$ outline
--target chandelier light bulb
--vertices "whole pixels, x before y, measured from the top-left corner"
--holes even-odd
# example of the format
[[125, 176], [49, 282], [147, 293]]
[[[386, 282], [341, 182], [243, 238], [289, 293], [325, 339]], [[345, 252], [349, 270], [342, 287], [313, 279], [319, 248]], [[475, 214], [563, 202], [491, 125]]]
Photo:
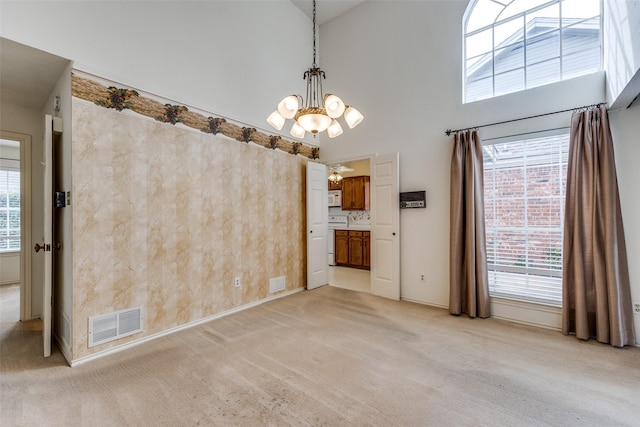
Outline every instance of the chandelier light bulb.
[[341, 135], [343, 133], [343, 129], [338, 121], [334, 119], [331, 124], [327, 129], [327, 133], [330, 138], [334, 138]]
[[278, 105], [278, 111], [280, 115], [286, 119], [290, 119], [294, 117], [299, 107], [299, 103], [297, 95], [291, 95], [284, 98]]
[[281, 130], [284, 125], [285, 121], [285, 118], [276, 110], [276, 111], [272, 112], [267, 119], [267, 122], [277, 130]]
[[291, 137], [292, 136], [298, 138], [303, 138], [305, 134], [305, 129], [304, 129], [296, 122], [294, 122], [290, 130]]
[[345, 109], [345, 105], [343, 101], [337, 96], [332, 94], [326, 94], [324, 101], [324, 107], [326, 110], [328, 116], [334, 119], [340, 117], [344, 113]]
[[357, 110], [354, 108], [350, 106], [348, 106], [344, 114], [345, 120], [350, 128], [352, 128], [352, 129], [360, 123], [361, 123], [364, 118], [362, 114]]

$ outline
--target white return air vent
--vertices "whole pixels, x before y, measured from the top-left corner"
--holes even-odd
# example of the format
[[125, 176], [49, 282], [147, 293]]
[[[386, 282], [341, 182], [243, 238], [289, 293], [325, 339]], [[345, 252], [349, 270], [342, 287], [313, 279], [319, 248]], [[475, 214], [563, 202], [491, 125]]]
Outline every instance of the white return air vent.
[[285, 276], [282, 276], [270, 279], [270, 290], [269, 288], [270, 293], [281, 291], [285, 289]]
[[89, 324], [88, 347], [92, 347], [96, 345], [101, 344], [142, 332], [143, 318], [142, 307], [136, 307], [117, 312], [95, 316], [89, 318]]

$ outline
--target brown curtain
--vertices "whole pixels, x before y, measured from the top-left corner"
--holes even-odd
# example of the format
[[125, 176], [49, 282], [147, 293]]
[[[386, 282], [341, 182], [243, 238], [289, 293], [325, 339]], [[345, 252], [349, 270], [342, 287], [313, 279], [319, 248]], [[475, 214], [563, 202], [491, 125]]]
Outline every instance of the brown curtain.
[[450, 234], [450, 312], [456, 315], [465, 313], [471, 317], [485, 318], [490, 316], [484, 212], [483, 162], [482, 147], [478, 132], [474, 130], [455, 133], [451, 167], [450, 213], [451, 217]]
[[598, 341], [620, 347], [635, 343], [629, 276], [623, 226], [620, 205], [612, 140], [606, 107], [600, 107], [572, 114], [570, 144], [568, 163], [563, 260], [563, 334], [574, 333], [580, 340], [595, 337]]

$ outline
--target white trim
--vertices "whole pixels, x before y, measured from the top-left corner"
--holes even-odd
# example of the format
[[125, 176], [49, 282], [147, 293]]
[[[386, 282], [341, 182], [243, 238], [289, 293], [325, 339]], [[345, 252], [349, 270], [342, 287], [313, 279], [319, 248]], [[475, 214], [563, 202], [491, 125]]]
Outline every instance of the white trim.
[[495, 297], [490, 297], [491, 305], [491, 317], [516, 323], [539, 327], [553, 330], [560, 331], [562, 323], [562, 311], [561, 307], [500, 297]]
[[19, 142], [20, 152], [20, 170], [21, 202], [20, 206], [21, 224], [20, 273], [20, 321], [31, 320], [32, 311], [31, 309], [32, 303], [31, 260], [31, 225], [32, 221], [31, 200], [32, 196], [31, 185], [31, 159], [32, 139], [30, 135], [0, 130], [0, 138], [17, 141]]
[[[72, 359], [72, 350], [68, 343], [64, 339], [64, 335], [65, 327], [64, 322], [66, 322], [70, 330], [70, 322], [66, 314], [67, 313], [62, 312], [62, 322], [64, 323], [57, 328], [53, 327], [52, 333], [53, 337], [57, 343], [58, 347], [68, 363], [71, 367]], [[58, 330], [62, 331], [62, 336], [58, 336]], [[68, 338], [71, 339], [70, 335]]]
[[403, 297], [399, 298], [403, 301], [429, 306], [431, 307], [444, 309], [448, 310], [449, 306], [447, 305], [437, 304], [420, 300], [409, 298]]
[[57, 346], [58, 348], [61, 352], [67, 362], [70, 366], [73, 366], [72, 362], [73, 363], [71, 354], [68, 349], [64, 344], [63, 340], [60, 339], [54, 331], [53, 336], [58, 345]]
[[304, 290], [304, 286], [299, 288], [262, 299], [210, 316], [191, 322], [151, 335], [138, 339], [116, 347], [111, 348], [83, 357], [71, 361], [70, 366], [75, 367], [90, 361], [125, 350], [170, 334], [197, 326], [207, 322], [231, 315], [260, 305], [267, 302], [294, 294]]
[[[491, 305], [491, 318], [503, 320], [518, 324], [522, 324], [532, 326], [559, 331], [561, 330], [561, 307], [537, 303], [528, 302], [500, 297], [490, 297]], [[436, 304], [429, 302], [404, 297], [400, 299], [409, 302], [447, 310], [450, 308], [446, 305]]]

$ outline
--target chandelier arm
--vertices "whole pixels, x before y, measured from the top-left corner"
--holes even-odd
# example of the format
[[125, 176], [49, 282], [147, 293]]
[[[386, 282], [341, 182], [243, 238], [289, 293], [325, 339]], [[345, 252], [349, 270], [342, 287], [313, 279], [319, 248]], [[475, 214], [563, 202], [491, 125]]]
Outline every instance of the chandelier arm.
[[307, 107], [311, 107], [312, 89], [312, 74], [311, 69], [307, 72], [306, 93], [305, 103], [304, 106]]
[[324, 74], [325, 73], [318, 69], [318, 73], [317, 80], [318, 89], [316, 93], [316, 106], [320, 107], [324, 107], [323, 102], [323, 93], [322, 82], [322, 78]]

